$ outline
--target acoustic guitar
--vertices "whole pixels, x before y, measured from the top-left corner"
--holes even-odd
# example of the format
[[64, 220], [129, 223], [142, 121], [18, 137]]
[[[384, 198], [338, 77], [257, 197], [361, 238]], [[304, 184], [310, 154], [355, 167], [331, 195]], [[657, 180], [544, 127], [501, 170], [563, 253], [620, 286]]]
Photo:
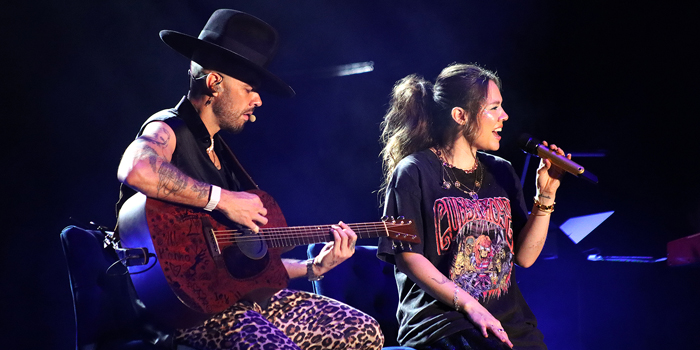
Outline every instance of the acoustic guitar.
[[[213, 315], [223, 311], [236, 302], [243, 301], [262, 303], [288, 284], [289, 277], [281, 259], [281, 252], [294, 246], [333, 241], [329, 225], [288, 227], [280, 208], [270, 195], [260, 190], [253, 190], [261, 199], [268, 212], [268, 222], [257, 234], [229, 220], [219, 213], [175, 204], [147, 197], [139, 192], [124, 203], [119, 215], [119, 231], [122, 261], [127, 267], [139, 298], [156, 324], [168, 328], [185, 328], [198, 325]], [[388, 237], [403, 244], [419, 243], [413, 222], [391, 221], [348, 224], [360, 238]]]

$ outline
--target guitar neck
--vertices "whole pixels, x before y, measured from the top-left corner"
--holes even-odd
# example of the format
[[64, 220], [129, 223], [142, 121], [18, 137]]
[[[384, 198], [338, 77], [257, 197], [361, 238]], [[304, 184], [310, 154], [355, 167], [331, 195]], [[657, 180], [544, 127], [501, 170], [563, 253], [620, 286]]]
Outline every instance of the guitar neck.
[[[329, 242], [334, 240], [331, 230], [332, 225], [316, 225], [312, 226], [287, 227], [277, 228], [261, 228], [261, 234], [268, 246], [277, 248], [284, 247], [290, 247], [325, 242]], [[370, 238], [387, 237], [391, 229], [385, 222], [374, 222], [370, 223], [347, 224], [357, 235], [359, 238]]]

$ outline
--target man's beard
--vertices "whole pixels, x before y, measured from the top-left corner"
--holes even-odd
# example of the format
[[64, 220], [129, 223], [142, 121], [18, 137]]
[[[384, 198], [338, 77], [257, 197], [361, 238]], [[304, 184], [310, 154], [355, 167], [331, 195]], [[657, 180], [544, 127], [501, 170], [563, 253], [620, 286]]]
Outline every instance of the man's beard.
[[244, 112], [236, 110], [232, 105], [230, 98], [223, 98], [221, 99], [214, 99], [212, 106], [212, 110], [214, 114], [219, 121], [219, 125], [221, 129], [235, 134], [239, 133], [243, 130], [245, 122], [242, 116]]

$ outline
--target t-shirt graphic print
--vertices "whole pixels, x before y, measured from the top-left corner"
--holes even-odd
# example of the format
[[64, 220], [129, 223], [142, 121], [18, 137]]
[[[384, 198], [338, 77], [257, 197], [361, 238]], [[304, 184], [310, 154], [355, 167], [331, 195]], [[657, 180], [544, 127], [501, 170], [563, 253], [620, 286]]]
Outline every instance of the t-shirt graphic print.
[[449, 276], [454, 283], [478, 300], [485, 301], [493, 297], [499, 297], [508, 291], [513, 261], [513, 234], [511, 226], [512, 219], [510, 201], [504, 197], [479, 199], [475, 200], [460, 197], [444, 197], [435, 201], [434, 210], [437, 238], [438, 256], [450, 252], [453, 256]]

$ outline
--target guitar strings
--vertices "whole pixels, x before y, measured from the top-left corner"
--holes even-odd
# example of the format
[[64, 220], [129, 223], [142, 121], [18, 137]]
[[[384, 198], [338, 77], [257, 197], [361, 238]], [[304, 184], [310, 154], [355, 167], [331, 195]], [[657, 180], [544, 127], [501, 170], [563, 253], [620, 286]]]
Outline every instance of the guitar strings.
[[[404, 223], [404, 224], [376, 222], [369, 222], [365, 223], [356, 223], [348, 224], [348, 226], [352, 228], [355, 227], [359, 228], [366, 227], [395, 227], [408, 226], [412, 223]], [[269, 230], [276, 229], [282, 230], [297, 229], [304, 229], [322, 227], [328, 228], [334, 225], [330, 224], [323, 225], [316, 225], [284, 227], [277, 227], [265, 228]]]
[[[267, 235], [244, 236], [230, 235], [221, 235], [217, 234], [216, 236], [217, 240], [224, 241], [245, 241], [268, 240], [295, 239], [316, 238], [327, 238], [331, 236], [328, 234], [314, 234], [298, 235], [292, 234], [271, 236]], [[371, 236], [363, 237], [361, 233], [357, 233], [359, 238], [368, 238], [381, 237], [379, 236]], [[389, 233], [396, 235], [400, 235], [405, 234], [397, 231], [393, 231]], [[409, 235], [410, 237], [414, 237], [416, 235]]]
[[[288, 231], [301, 231], [305, 230], [307, 231], [312, 230], [316, 231], [321, 230], [329, 230], [332, 225], [312, 225], [308, 226], [284, 227], [278, 227], [264, 228], [260, 229], [266, 232], [273, 232], [277, 231], [281, 232]], [[408, 226], [408, 224], [396, 224], [368, 223], [361, 223], [357, 224], [352, 224], [348, 225], [351, 229], [356, 230], [377, 230], [379, 227], [382, 231], [395, 227], [404, 226]], [[227, 230], [217, 230], [214, 232], [240, 232], [240, 230], [234, 229]]]
[[[275, 234], [271, 232], [265, 230], [261, 230], [261, 233], [253, 237], [268, 235], [268, 237], [273, 235], [277, 237], [293, 237], [297, 236], [300, 237], [316, 235], [323, 236], [327, 236], [331, 234], [331, 233], [327, 231], [323, 232], [297, 232], [281, 233]], [[228, 230], [226, 231], [213, 231], [217, 237], [246, 237], [242, 236], [236, 233], [240, 233], [243, 231]], [[358, 236], [364, 234], [369, 234], [377, 231], [374, 230], [370, 231], [354, 230]], [[386, 232], [394, 234], [407, 234], [403, 231], [391, 230], [386, 230], [388, 231], [381, 230], [382, 233]]]
[[[316, 234], [321, 234], [325, 235], [331, 233], [329, 232], [331, 225], [316, 225], [312, 226], [286, 227], [265, 228], [261, 228], [261, 233], [266, 234], [274, 234], [276, 233], [281, 236], [285, 236], [301, 234], [303, 235]], [[390, 226], [386, 226], [382, 224], [368, 223], [370, 224], [355, 224], [349, 225], [351, 229], [357, 233], [369, 233], [379, 231], [384, 232], [386, 231], [394, 233], [404, 233], [396, 230], [391, 226], [400, 226], [393, 224]], [[213, 232], [221, 236], [225, 236], [227, 232], [231, 235], [235, 235], [242, 232], [242, 230], [232, 229], [226, 230], [214, 230]]]
[[[243, 231], [234, 229], [226, 230], [217, 230], [213, 231], [218, 241], [223, 243], [238, 242], [257, 241], [266, 240], [272, 242], [293, 239], [297, 239], [301, 240], [308, 239], [314, 239], [329, 238], [330, 234], [329, 230], [332, 225], [315, 225], [311, 226], [286, 227], [270, 228], [261, 228], [261, 235], [249, 236], [240, 236], [236, 234]], [[386, 232], [387, 236], [394, 235], [401, 235], [406, 233], [391, 228], [401, 226], [406, 226], [409, 224], [401, 224], [377, 222], [367, 223], [352, 224], [347, 225], [356, 232], [359, 238], [366, 238], [362, 235], [372, 233], [379, 231], [383, 233]], [[368, 238], [374, 238], [368, 235]], [[415, 237], [414, 234], [409, 236]]]
[[[303, 235], [318, 234], [322, 234], [326, 235], [332, 233], [328, 230], [301, 231], [293, 232], [283, 231], [277, 230], [271, 231], [263, 228], [261, 231], [262, 234], [274, 234], [282, 236], [294, 235], [299, 234]], [[399, 230], [391, 230], [393, 229], [385, 230], [372, 230], [354, 229], [353, 231], [358, 234], [363, 233], [383, 232], [402, 233], [406, 233]], [[213, 232], [221, 236], [230, 235], [237, 235], [245, 231], [241, 230], [216, 230]]]

